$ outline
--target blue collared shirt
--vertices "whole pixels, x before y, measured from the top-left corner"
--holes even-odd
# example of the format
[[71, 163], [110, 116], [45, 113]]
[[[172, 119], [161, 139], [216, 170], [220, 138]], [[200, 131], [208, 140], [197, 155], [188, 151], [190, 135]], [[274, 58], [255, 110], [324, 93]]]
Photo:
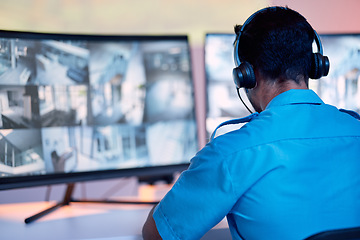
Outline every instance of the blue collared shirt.
[[183, 172], [173, 187], [156, 208], [153, 215], [159, 232], [163, 239], [198, 239], [226, 216], [233, 239], [301, 239], [318, 232], [325, 230], [346, 227], [360, 226], [360, 121], [332, 106], [326, 104], [311, 90], [290, 90], [275, 97], [268, 105], [266, 109], [241, 128], [217, 137], [205, 146], [191, 161], [189, 169]]

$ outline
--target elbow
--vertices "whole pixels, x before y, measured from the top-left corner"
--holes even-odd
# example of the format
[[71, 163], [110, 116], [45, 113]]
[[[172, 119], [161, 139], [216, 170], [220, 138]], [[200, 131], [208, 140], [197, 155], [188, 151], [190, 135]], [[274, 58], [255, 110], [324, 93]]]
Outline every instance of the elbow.
[[154, 207], [150, 212], [143, 226], [142, 231], [142, 236], [144, 240], [162, 240], [162, 239], [157, 229], [155, 221], [153, 217], [153, 215]]

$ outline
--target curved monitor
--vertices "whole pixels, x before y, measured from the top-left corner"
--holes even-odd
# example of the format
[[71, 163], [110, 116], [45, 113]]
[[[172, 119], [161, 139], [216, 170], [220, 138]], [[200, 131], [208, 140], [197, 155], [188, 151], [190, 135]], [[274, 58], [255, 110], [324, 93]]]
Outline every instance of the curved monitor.
[[168, 174], [185, 169], [188, 165], [190, 159], [198, 149], [197, 131], [189, 46], [187, 36], [125, 36], [57, 34], [7, 31], [0, 31], [0, 190], [25, 187], [127, 176], [147, 176], [161, 174]]

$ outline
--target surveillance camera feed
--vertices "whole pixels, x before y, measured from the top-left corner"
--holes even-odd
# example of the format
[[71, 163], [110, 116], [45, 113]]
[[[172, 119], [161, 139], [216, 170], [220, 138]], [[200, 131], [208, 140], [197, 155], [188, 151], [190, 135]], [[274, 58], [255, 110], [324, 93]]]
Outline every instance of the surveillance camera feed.
[[323, 54], [329, 57], [330, 63], [330, 70], [328, 76], [324, 77], [317, 81], [311, 81], [311, 88], [315, 90], [320, 95], [324, 102], [338, 107], [339, 108], [343, 108], [355, 111], [360, 113], [360, 34], [348, 34], [340, 35], [333, 34], [329, 35], [320, 35], [323, 47]]
[[[236, 87], [233, 80], [232, 73], [234, 66], [235, 68], [233, 57], [233, 45], [235, 38], [235, 34], [225, 34], [210, 33], [206, 35], [205, 42], [205, 67], [207, 86], [207, 108], [206, 127], [207, 135], [210, 136], [211, 134], [218, 125], [223, 122], [230, 119], [244, 117], [250, 114], [250, 113], [241, 102], [237, 94]], [[247, 98], [243, 88], [240, 92], [242, 98], [247, 106], [254, 112], [251, 108], [252, 107]], [[232, 130], [233, 128], [237, 128], [240, 126], [227, 126], [225, 131]], [[218, 130], [225, 130], [223, 128]]]
[[[335, 34], [331, 35], [320, 35], [323, 47], [324, 55], [329, 57], [330, 63], [330, 70], [328, 76], [324, 77], [319, 80], [309, 80], [309, 87], [315, 91], [323, 100], [325, 103], [333, 105], [339, 108], [343, 108], [356, 111], [360, 114], [360, 34]], [[235, 67], [233, 59], [233, 43], [235, 39], [235, 34], [224, 34], [210, 33], [206, 35], [205, 46], [205, 66], [207, 81], [207, 106], [208, 104], [206, 124], [207, 132], [209, 134], [223, 121], [235, 118], [244, 117], [250, 113], [243, 106], [236, 93], [236, 89], [232, 77], [232, 69]], [[241, 94], [244, 101], [248, 101], [246, 94]], [[244, 102], [249, 106], [250, 102]]]
[[19, 37], [9, 36], [3, 31], [0, 36], [0, 186], [2, 179], [20, 176], [49, 175], [56, 173], [71, 173], [112, 170], [131, 169], [182, 164], [187, 164], [198, 148], [194, 101], [188, 41], [186, 36], [147, 36], [119, 37], [88, 39], [84, 36], [71, 35], [59, 34], [55, 36], [51, 34], [39, 35], [29, 33]]

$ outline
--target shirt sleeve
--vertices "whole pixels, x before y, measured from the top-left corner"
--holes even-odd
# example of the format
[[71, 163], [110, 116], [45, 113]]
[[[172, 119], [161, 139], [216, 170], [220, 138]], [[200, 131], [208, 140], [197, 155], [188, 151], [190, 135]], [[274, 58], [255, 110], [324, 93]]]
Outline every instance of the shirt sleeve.
[[236, 202], [237, 198], [235, 196], [227, 163], [221, 158], [220, 154], [216, 152], [214, 146], [210, 144], [201, 150], [191, 161], [189, 169], [183, 172], [173, 187], [166, 195], [158, 205], [155, 210], [153, 216], [158, 230], [163, 239], [200, 239], [203, 235], [224, 218]]

